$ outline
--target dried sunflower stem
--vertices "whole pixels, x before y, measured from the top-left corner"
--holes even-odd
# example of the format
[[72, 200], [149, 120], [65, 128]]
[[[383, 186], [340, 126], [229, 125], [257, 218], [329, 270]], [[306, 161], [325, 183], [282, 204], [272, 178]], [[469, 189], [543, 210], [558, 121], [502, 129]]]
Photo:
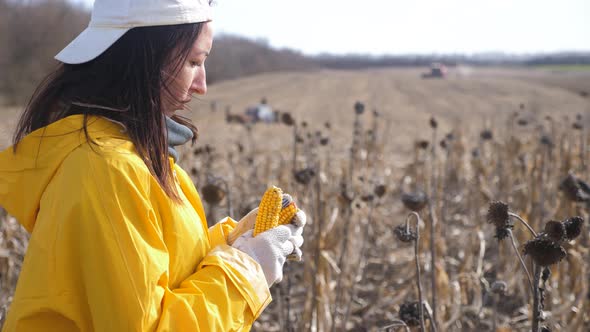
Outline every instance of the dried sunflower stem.
[[[363, 265], [363, 261], [367, 262], [366, 261], [367, 252], [369, 248], [367, 244], [368, 244], [370, 235], [371, 234], [372, 216], [375, 204], [372, 200], [370, 207], [365, 228], [365, 232], [364, 232], [360, 251], [360, 255], [358, 265], [358, 270], [357, 270], [353, 280], [357, 282], [363, 280], [362, 276], [363, 276], [365, 272], [365, 268]], [[347, 323], [350, 316], [351, 305], [353, 301], [357, 294], [355, 287], [352, 287], [349, 298], [347, 299], [345, 313], [342, 324], [345, 329]]]
[[430, 306], [427, 301], [424, 303], [424, 307], [426, 308], [425, 312], [429, 319], [431, 324], [430, 323], [431, 331], [434, 332], [438, 332], [437, 327], [433, 319], [433, 315], [432, 314], [433, 310]]
[[[332, 307], [332, 326], [330, 330], [332, 332], [334, 332], [336, 328], [338, 312], [338, 307], [340, 302], [343, 295], [343, 291], [342, 282], [344, 273], [340, 272], [337, 277], [336, 284], [334, 291], [336, 295], [335, 300]], [[350, 232], [345, 232], [344, 237], [341, 244], [340, 250], [340, 254], [337, 265], [338, 267], [342, 267], [344, 262], [344, 258], [346, 257]], [[344, 209], [343, 214], [343, 218], [345, 221], [344, 229], [348, 229], [352, 217], [351, 212], [350, 204], [347, 204]]]
[[532, 280], [530, 274], [522, 257], [520, 254], [513, 235], [512, 230], [508, 229], [509, 237], [510, 237], [512, 246], [524, 270], [527, 276], [531, 290], [532, 293], [534, 293], [534, 288]]
[[493, 308], [492, 327], [492, 331], [497, 331], [497, 309], [499, 298], [500, 297], [496, 294], [494, 294], [493, 299]]
[[297, 129], [297, 125], [298, 124], [294, 123], [293, 128], [293, 143], [292, 166], [292, 170], [293, 174], [295, 174], [297, 167], [297, 136], [298, 134]]
[[423, 314], [423, 301], [421, 281], [420, 267], [419, 258], [419, 226], [421, 219], [417, 212], [412, 212], [407, 216], [406, 223], [406, 229], [409, 230], [409, 223], [413, 215], [416, 219], [416, 223], [415, 228], [416, 237], [414, 241], [414, 252], [416, 269], [417, 281], [416, 280], [418, 290], [419, 304], [420, 328], [421, 332], [425, 332], [425, 326]]
[[[317, 225], [317, 231], [315, 241], [315, 251], [314, 264], [317, 270], [319, 266], [319, 262], [320, 254], [322, 251], [322, 238], [323, 224], [324, 206], [322, 199], [322, 185], [319, 177], [316, 177], [315, 182], [315, 188], [316, 194], [315, 198], [314, 213], [318, 222]], [[321, 306], [320, 291], [320, 287], [317, 276], [314, 276], [314, 294], [313, 298], [314, 304], [314, 310], [318, 311], [316, 318], [316, 327], [320, 327], [320, 322], [321, 316], [319, 313]], [[317, 166], [318, 174], [321, 170], [321, 165], [318, 161]]]
[[433, 200], [428, 202], [429, 208], [430, 222], [431, 226], [430, 231], [430, 243], [431, 265], [431, 289], [433, 317], [431, 320], [431, 325], [436, 325], [437, 321], [437, 298], [436, 275], [436, 244], [435, 240], [437, 221], [436, 214], [435, 214], [437, 198], [437, 191], [436, 160], [437, 128], [435, 125], [432, 132], [431, 151], [430, 149], [431, 156], [430, 160], [431, 172], [431, 181], [430, 186], [431, 191], [430, 195]]
[[545, 148], [542, 152], [541, 167], [541, 172], [539, 176], [540, 180], [539, 182], [540, 186], [539, 205], [539, 218], [544, 220], [545, 214], [545, 206], [542, 202], [546, 202], [546, 185], [544, 185], [546, 182], [546, 176], [548, 165], [550, 159], [549, 152], [549, 148]]
[[534, 237], [537, 237], [537, 234], [527, 222], [522, 218], [518, 215], [512, 212], [508, 212], [509, 216], [513, 217], [519, 220], [529, 231]]
[[355, 118], [353, 126], [353, 138], [350, 150], [349, 163], [349, 184], [352, 185], [353, 181], [353, 176], [358, 146], [360, 129], [361, 127], [360, 118], [360, 114], [357, 112], [355, 112]]
[[586, 169], [586, 159], [585, 155], [586, 149], [586, 126], [584, 126], [580, 132], [580, 171], [581, 173], [585, 171]]
[[[355, 119], [353, 125], [353, 137], [350, 149], [348, 174], [348, 182], [346, 189], [353, 188], [353, 177], [358, 140], [358, 136], [360, 125], [360, 116], [358, 112], [355, 112]], [[335, 331], [337, 322], [338, 310], [339, 303], [343, 295], [342, 282], [343, 273], [339, 273], [337, 278], [335, 291], [336, 293], [336, 297], [332, 309], [332, 325], [330, 330], [331, 332]], [[345, 232], [343, 241], [341, 243], [341, 248], [337, 266], [341, 267], [347, 251], [349, 232]], [[348, 229], [348, 225], [350, 224], [351, 214], [350, 204], [348, 204], [345, 209], [343, 215], [348, 217], [346, 219], [344, 229]]]
[[[433, 205], [430, 201], [428, 204], [429, 205], [430, 225], [431, 225], [430, 232], [430, 243], [431, 265], [431, 287], [432, 291], [433, 313], [433, 318], [431, 322], [433, 326], [436, 325], [436, 312], [437, 296], [436, 273], [436, 253], [435, 230], [437, 220]], [[432, 195], [436, 195], [435, 193], [436, 189], [435, 188]]]
[[541, 272], [541, 268], [538, 264], [534, 264], [534, 293], [532, 320], [532, 332], [539, 332], [540, 300], [540, 296], [539, 287]]

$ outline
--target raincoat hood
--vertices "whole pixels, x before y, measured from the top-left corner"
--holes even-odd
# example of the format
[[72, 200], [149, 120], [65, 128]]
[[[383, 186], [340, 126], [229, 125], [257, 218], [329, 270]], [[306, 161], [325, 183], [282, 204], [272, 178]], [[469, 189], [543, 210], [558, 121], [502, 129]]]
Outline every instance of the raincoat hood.
[[[12, 146], [0, 153], [0, 205], [18, 220], [28, 232], [32, 232], [40, 205], [40, 201], [47, 186], [55, 174], [62, 162], [74, 149], [87, 142], [83, 127], [84, 115], [72, 115], [32, 132], [21, 140], [15, 154]], [[128, 138], [123, 127], [118, 124], [99, 116], [88, 116], [87, 125], [88, 137], [99, 144], [96, 140], [105, 137]]]

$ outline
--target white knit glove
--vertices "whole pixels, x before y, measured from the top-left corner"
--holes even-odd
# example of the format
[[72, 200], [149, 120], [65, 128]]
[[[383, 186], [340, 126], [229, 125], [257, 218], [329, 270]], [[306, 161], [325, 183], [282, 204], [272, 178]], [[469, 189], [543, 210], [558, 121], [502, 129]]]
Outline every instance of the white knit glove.
[[302, 261], [302, 254], [301, 247], [304, 241], [302, 236], [304, 227], [306, 224], [306, 215], [304, 211], [298, 209], [294, 217], [291, 222], [290, 226], [294, 226], [293, 236], [290, 240], [294, 243], [295, 247], [293, 252], [288, 256], [288, 260], [298, 261]]
[[297, 255], [300, 259], [301, 255], [300, 247], [303, 243], [303, 239], [302, 235], [303, 226], [299, 227], [291, 224], [289, 225], [281, 225], [261, 233], [254, 237], [252, 235], [252, 230], [247, 231], [235, 240], [233, 247], [247, 254], [259, 263], [265, 276], [269, 288], [275, 283], [281, 282], [283, 275], [283, 266], [288, 256], [292, 254]]

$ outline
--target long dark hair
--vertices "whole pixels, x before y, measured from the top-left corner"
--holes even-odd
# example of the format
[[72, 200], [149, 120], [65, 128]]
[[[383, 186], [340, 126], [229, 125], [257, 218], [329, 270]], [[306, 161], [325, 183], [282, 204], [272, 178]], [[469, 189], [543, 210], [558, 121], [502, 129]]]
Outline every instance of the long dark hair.
[[[100, 115], [121, 123], [127, 128], [127, 132], [137, 151], [168, 196], [175, 202], [180, 201], [168, 159], [167, 139], [164, 113], [162, 107], [163, 99], [174, 98], [172, 92], [172, 79], [186, 60], [194, 41], [201, 31], [202, 23], [145, 27], [133, 28], [126, 33], [106, 51], [94, 60], [81, 64], [59, 64], [55, 71], [49, 74], [37, 88], [20, 118], [13, 139], [15, 152], [20, 141], [29, 133], [71, 115], [84, 114], [84, 129], [88, 142], [87, 121], [89, 115]], [[197, 128], [186, 118], [175, 115], [174, 120], [190, 128], [194, 132], [193, 145], [197, 136]]]

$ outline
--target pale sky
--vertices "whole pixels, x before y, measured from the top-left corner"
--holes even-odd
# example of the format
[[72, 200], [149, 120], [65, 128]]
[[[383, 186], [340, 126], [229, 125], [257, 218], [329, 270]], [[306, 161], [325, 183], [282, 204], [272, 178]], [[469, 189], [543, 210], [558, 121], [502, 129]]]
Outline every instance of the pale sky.
[[[214, 28], [217, 33], [225, 32], [252, 38], [266, 39], [272, 47], [287, 47], [309, 54], [328, 53], [339, 54], [352, 53], [380, 55], [385, 54], [477, 53], [486, 52], [527, 53], [565, 51], [590, 51], [590, 0], [355, 0], [215, 0], [214, 11]], [[76, 2], [84, 2], [90, 6], [95, 0], [70, 0]]]

